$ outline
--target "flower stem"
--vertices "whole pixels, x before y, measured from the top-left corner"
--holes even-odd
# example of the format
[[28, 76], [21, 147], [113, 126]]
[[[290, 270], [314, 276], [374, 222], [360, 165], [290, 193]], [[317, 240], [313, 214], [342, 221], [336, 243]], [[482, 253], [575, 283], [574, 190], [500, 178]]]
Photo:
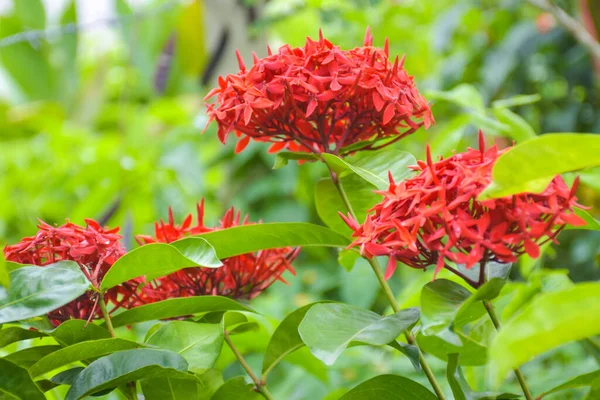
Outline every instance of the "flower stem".
[[104, 296], [103, 293], [99, 293], [99, 305], [108, 330], [112, 338], [116, 338], [116, 333], [115, 333], [109, 313], [106, 307], [106, 304], [104, 300]]
[[[525, 396], [526, 400], [533, 400], [533, 397], [528, 387], [524, 377], [522, 373], [519, 368], [515, 368], [514, 372]], [[482, 301], [496, 329], [499, 330], [501, 326], [496, 314], [493, 306], [490, 301]]]
[[224, 338], [226, 342], [242, 366], [255, 384], [256, 390], [260, 392], [267, 400], [274, 400], [273, 396], [271, 395], [266, 386], [265, 382], [260, 380], [254, 373], [242, 355], [232, 342], [230, 338], [229, 334], [226, 329], [224, 332]]
[[[404, 334], [408, 343], [415, 346], [419, 353], [420, 364], [422, 368], [437, 396], [441, 400], [445, 400], [445, 396], [430, 367], [426, 361], [423, 354], [417, 345], [414, 335], [407, 329]], [[399, 305], [391, 288], [385, 279], [384, 274], [380, 265], [376, 258], [368, 259], [367, 260], [376, 276], [394, 312], [400, 311]], [[352, 218], [357, 219], [353, 209], [341, 182], [334, 172], [330, 170], [331, 178], [341, 198]]]

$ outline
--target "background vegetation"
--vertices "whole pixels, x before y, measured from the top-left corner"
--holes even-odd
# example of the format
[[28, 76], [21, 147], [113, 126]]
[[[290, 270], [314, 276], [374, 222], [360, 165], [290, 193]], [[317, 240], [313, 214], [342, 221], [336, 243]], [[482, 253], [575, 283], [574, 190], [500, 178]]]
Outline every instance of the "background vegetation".
[[[103, 219], [108, 226], [121, 226], [127, 247], [134, 248], [133, 234], [150, 233], [156, 220], [166, 217], [169, 204], [181, 220], [204, 196], [208, 222], [216, 222], [231, 205], [251, 214], [252, 220], [320, 222], [313, 201], [314, 182], [326, 173], [322, 165], [308, 164], [271, 170], [275, 157], [266, 153], [266, 147], [254, 143], [234, 158], [232, 145], [221, 146], [212, 126], [201, 136], [206, 120], [202, 99], [218, 75], [237, 71], [234, 52], [237, 46], [250, 63], [252, 51], [266, 55], [266, 45], [302, 45], [306, 35], [316, 37], [320, 27], [329, 40], [347, 49], [361, 44], [366, 26], [370, 26], [378, 46], [388, 37], [391, 53], [406, 54], [406, 68], [431, 103], [438, 125], [421, 131], [396, 145], [422, 158], [425, 143], [430, 143], [434, 154], [447, 155], [475, 144], [479, 127], [502, 146], [541, 132], [600, 132], [600, 98], [598, 72], [588, 51], [546, 14], [521, 0], [438, 0], [434, 1], [364, 0], [271, 0], [262, 5], [252, 1], [149, 1], [103, 0], [94, 9], [80, 1], [5, 0], [0, 9], [0, 244], [12, 243], [36, 231], [37, 217], [49, 223], [61, 223], [67, 218], [78, 224], [88, 217]], [[260, 329], [235, 337], [253, 365], [260, 366], [260, 354], [278, 320], [297, 307], [322, 299], [334, 299], [382, 312], [387, 303], [376, 295], [379, 286], [368, 267], [359, 264], [350, 273], [338, 266], [335, 251], [305, 249], [296, 264], [297, 276], [286, 276], [289, 285], [278, 283], [252, 303], [267, 316]], [[292, 399], [323, 398], [335, 387], [350, 387], [374, 375], [392, 371], [422, 381], [407, 360], [380, 349], [348, 350], [329, 371], [321, 364], [292, 357], [270, 386], [275, 397]], [[515, 280], [540, 279], [547, 285], [567, 285], [566, 273], [574, 281], [599, 279], [600, 232], [563, 233], [560, 248], [550, 247], [537, 265], [527, 259], [513, 272]], [[570, 377], [596, 369], [599, 360], [586, 354], [578, 342], [557, 349], [522, 368], [534, 393]], [[432, 276], [403, 268], [390, 281], [404, 306], [417, 305], [419, 290]], [[584, 170], [579, 197], [596, 215], [600, 201], [600, 172]], [[225, 348], [218, 364], [232, 376], [243, 373]], [[477, 390], [482, 388], [484, 376], [473, 368], [466, 367], [467, 378]], [[556, 2], [574, 16], [582, 12], [574, 1]], [[432, 364], [443, 377], [444, 363]], [[130, 333], [145, 332], [145, 324]], [[506, 390], [519, 391], [509, 383]]]

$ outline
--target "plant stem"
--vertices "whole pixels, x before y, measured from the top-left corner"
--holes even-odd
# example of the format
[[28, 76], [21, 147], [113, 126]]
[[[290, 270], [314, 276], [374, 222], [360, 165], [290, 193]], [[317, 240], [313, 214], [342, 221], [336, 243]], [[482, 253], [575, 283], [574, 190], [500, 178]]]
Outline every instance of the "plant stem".
[[600, 44], [589, 31], [575, 19], [568, 14], [561, 8], [549, 0], [528, 0], [529, 3], [536, 7], [553, 15], [560, 24], [582, 45], [588, 49], [595, 58], [600, 59]]
[[242, 355], [232, 342], [230, 338], [229, 334], [226, 329], [224, 332], [224, 338], [226, 342], [242, 366], [250, 377], [254, 383], [257, 390], [268, 400], [274, 400], [273, 396], [271, 395], [266, 386], [265, 382], [260, 380], [254, 373]]
[[109, 313], [106, 307], [106, 304], [104, 300], [104, 296], [103, 293], [99, 293], [99, 305], [108, 330], [112, 338], [116, 338], [116, 333], [115, 333]]
[[[441, 400], [445, 400], [445, 397], [430, 367], [426, 361], [423, 354], [417, 345], [414, 335], [407, 329], [404, 334], [408, 343], [416, 347], [419, 353], [419, 359], [422, 368], [437, 396]], [[391, 288], [385, 278], [384, 274], [380, 265], [376, 258], [368, 259], [367, 260], [376, 276], [394, 312], [400, 311], [400, 308]], [[350, 202], [344, 190], [341, 182], [334, 172], [330, 170], [331, 178], [342, 200], [353, 219], [357, 219]]]
[[133, 400], [137, 400], [138, 399], [137, 394], [136, 382], [130, 382], [127, 385], [128, 390], [129, 388], [129, 395]]
[[[522, 373], [519, 368], [515, 368], [514, 372], [525, 396], [526, 400], [533, 400], [533, 397], [527, 385], [524, 377]], [[496, 314], [493, 306], [490, 301], [482, 301], [496, 329], [499, 330], [501, 326]]]

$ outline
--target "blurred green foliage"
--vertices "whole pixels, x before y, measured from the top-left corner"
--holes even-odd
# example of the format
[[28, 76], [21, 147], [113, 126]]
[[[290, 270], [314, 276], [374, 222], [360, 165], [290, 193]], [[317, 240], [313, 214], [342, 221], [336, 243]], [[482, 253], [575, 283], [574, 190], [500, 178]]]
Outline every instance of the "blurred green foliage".
[[[216, 222], [231, 205], [251, 214], [251, 220], [319, 222], [313, 195], [316, 182], [327, 174], [321, 165], [308, 163], [271, 170], [275, 156], [267, 155], [265, 146], [253, 143], [242, 153], [234, 156], [232, 144], [220, 145], [213, 125], [201, 136], [206, 120], [202, 99], [208, 88], [199, 83], [214, 49], [208, 48], [207, 31], [221, 29], [204, 18], [208, 8], [219, 8], [218, 1], [192, 2], [149, 0], [133, 8], [126, 0], [103, 0], [113, 6], [118, 22], [94, 29], [66, 29], [57, 34], [0, 46], [0, 244], [12, 243], [36, 231], [36, 218], [53, 223], [108, 216], [107, 225], [121, 227], [127, 246], [134, 247], [133, 234], [151, 232], [155, 220], [166, 217], [169, 205], [181, 220], [203, 196], [206, 200], [208, 222]], [[272, 0], [261, 6], [254, 1], [232, 2], [237, 7], [256, 8], [257, 18], [248, 22], [245, 34], [261, 37], [274, 48], [280, 44], [302, 45], [306, 36], [316, 37], [320, 27], [328, 39], [345, 48], [361, 46], [366, 26], [370, 25], [377, 46], [389, 37], [391, 53], [406, 54], [406, 67], [433, 105], [437, 125], [401, 141], [395, 148], [423, 157], [425, 143], [430, 143], [435, 154], [446, 155], [474, 144], [479, 127], [502, 146], [546, 132], [600, 132], [600, 93], [589, 53], [558, 25], [546, 31], [535, 24], [540, 12], [519, 0], [346, 0]], [[253, 307], [278, 320], [297, 307], [322, 299], [335, 299], [383, 312], [386, 302], [377, 294], [378, 283], [362, 260], [349, 272], [338, 266], [333, 250], [305, 249], [296, 265], [297, 276], [286, 275], [289, 285], [277, 284], [253, 302]], [[302, 369], [303, 357], [291, 357], [285, 367], [273, 371], [273, 391], [276, 397], [293, 399], [322, 398], [334, 387], [348, 387], [375, 375], [393, 371], [423, 382], [407, 361], [381, 349], [353, 349], [344, 353], [327, 374], [319, 364], [311, 367], [312, 376]], [[560, 246], [549, 247], [540, 262], [527, 264], [527, 271], [540, 267], [569, 269], [572, 280], [597, 279], [600, 237], [597, 232], [563, 233]], [[31, 29], [56, 29], [56, 25], [77, 24], [80, 13], [74, 0], [68, 0], [53, 21], [41, 0], [17, 0], [0, 15], [0, 39]], [[595, 367], [597, 361], [576, 344], [562, 347], [525, 366], [534, 393]], [[262, 321], [261, 329], [234, 337], [256, 371], [276, 320]], [[406, 306], [414, 305], [420, 289], [432, 276], [402, 268], [390, 282]], [[583, 203], [597, 207], [600, 203], [598, 171], [585, 171], [580, 194]], [[225, 348], [219, 362], [229, 377], [243, 372]], [[465, 376], [475, 389], [482, 391], [485, 371], [467, 366]], [[237, 72], [237, 64], [219, 66], [218, 73]], [[437, 374], [444, 377], [444, 363], [432, 361]], [[143, 325], [131, 330], [130, 335], [143, 334], [148, 326]], [[517, 384], [508, 382], [505, 390], [515, 390]], [[233, 53], [235, 48], [226, 46], [224, 52]]]

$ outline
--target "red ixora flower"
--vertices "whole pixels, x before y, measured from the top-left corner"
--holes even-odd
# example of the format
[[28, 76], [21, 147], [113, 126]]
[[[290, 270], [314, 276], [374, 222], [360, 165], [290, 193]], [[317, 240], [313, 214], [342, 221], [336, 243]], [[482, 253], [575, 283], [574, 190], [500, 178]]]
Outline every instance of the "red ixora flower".
[[[284, 271], [288, 270], [295, 274], [291, 264], [300, 249], [287, 248], [271, 249], [236, 256], [221, 260], [224, 265], [219, 268], [205, 268], [197, 267], [187, 268], [150, 282], [143, 286], [138, 296], [138, 302], [144, 304], [171, 298], [204, 295], [219, 295], [234, 298], [250, 299], [258, 295], [277, 280], [285, 282], [281, 276]], [[188, 236], [249, 224], [247, 215], [241, 222], [241, 215], [232, 208], [227, 211], [219, 225], [213, 228], [206, 227], [203, 222], [204, 212], [204, 199], [197, 206], [197, 224], [192, 227], [192, 214], [188, 215], [180, 226], [175, 224], [171, 208], [169, 208], [169, 219], [168, 223], [161, 221], [155, 224], [155, 237], [140, 235], [136, 237], [140, 245], [157, 242], [168, 243]]]
[[404, 58], [390, 62], [387, 38], [383, 49], [371, 46], [373, 39], [368, 28], [363, 46], [344, 51], [323, 38], [321, 31], [317, 42], [307, 38], [305, 47], [295, 48], [285, 45], [274, 54], [269, 49], [267, 57], [260, 59], [254, 54], [254, 65], [247, 69], [237, 51], [240, 70], [238, 74], [219, 78], [219, 86], [208, 93], [204, 100], [217, 95], [216, 103], [207, 105], [209, 123], [215, 119], [218, 123], [218, 137], [224, 143], [232, 130], [239, 138], [235, 152], [243, 150], [252, 139], [263, 142], [273, 142], [268, 152], [275, 152], [285, 148], [291, 151], [342, 154], [351, 152], [343, 148], [365, 140], [362, 150], [375, 150], [390, 144], [414, 132], [423, 124], [426, 128], [434, 122], [428, 103], [416, 88], [413, 79], [403, 68]]
[[393, 275], [397, 260], [414, 268], [424, 269], [431, 265], [436, 265], [436, 275], [442, 267], [452, 269], [448, 262], [465, 264], [467, 269], [481, 262], [494, 261], [504, 263], [516, 261], [519, 255], [526, 253], [535, 258], [540, 254], [539, 245], [549, 240], [556, 242], [556, 236], [566, 224], [584, 225], [585, 221], [573, 213], [573, 207], [577, 206], [575, 194], [577, 182], [570, 189], [558, 175], [541, 194], [525, 193], [497, 199], [480, 201], [476, 198], [492, 180], [492, 169], [501, 152], [495, 145], [485, 151], [483, 136], [480, 131], [480, 150], [471, 149], [434, 163], [427, 147], [427, 162], [420, 161], [412, 168], [420, 173], [416, 176], [396, 184], [391, 176], [389, 190], [378, 192], [384, 196], [383, 200], [372, 208], [361, 226], [350, 217], [342, 217], [354, 231], [353, 235], [356, 239], [350, 246], [360, 246], [361, 253], [368, 257], [390, 255], [386, 273], [386, 279]]
[[[58, 227], [52, 226], [40, 220], [37, 235], [30, 237], [25, 237], [18, 243], [4, 248], [4, 253], [6, 260], [24, 264], [43, 266], [63, 260], [70, 260], [76, 262], [93, 285], [97, 287], [108, 270], [126, 251], [119, 242], [121, 236], [117, 234], [119, 227], [105, 231], [95, 220], [85, 219], [87, 227], [82, 227], [70, 222]], [[70, 318], [81, 319], [90, 319], [102, 316], [98, 306], [98, 297], [95, 292], [89, 291], [78, 298], [48, 314], [49, 319], [55, 326]], [[134, 290], [132, 283], [127, 283], [108, 290], [104, 298], [115, 305], [114, 310], [125, 302]]]

